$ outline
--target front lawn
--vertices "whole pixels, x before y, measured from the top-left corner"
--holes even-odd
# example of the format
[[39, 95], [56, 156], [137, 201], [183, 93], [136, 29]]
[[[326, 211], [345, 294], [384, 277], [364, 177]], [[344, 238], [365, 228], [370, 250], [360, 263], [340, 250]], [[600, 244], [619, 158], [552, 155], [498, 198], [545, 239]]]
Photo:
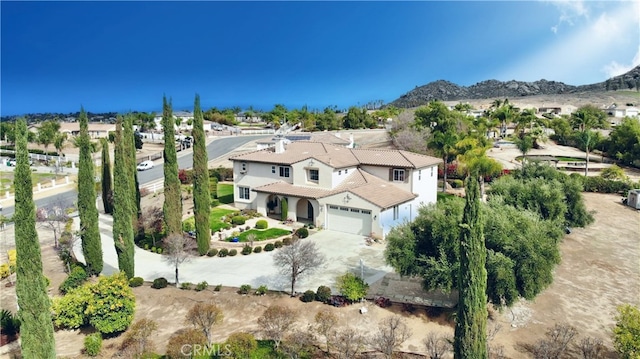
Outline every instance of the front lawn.
[[[251, 229], [247, 231], [243, 232], [238, 235], [239, 242], [246, 242], [248, 241], [247, 237], [251, 234], [255, 235], [255, 241], [261, 241], [280, 237], [286, 235], [290, 235], [291, 231], [278, 228], [270, 228], [265, 230]], [[232, 238], [228, 238], [227, 241], [232, 241]]]
[[233, 184], [224, 184], [218, 183], [217, 188], [217, 197], [220, 203], [225, 204], [229, 204], [234, 202], [234, 188]]
[[238, 212], [237, 210], [233, 210], [220, 208], [212, 208], [210, 215], [210, 227], [212, 232], [216, 232], [221, 229], [227, 229], [231, 227], [228, 223], [222, 222], [221, 218], [228, 215], [232, 213]]

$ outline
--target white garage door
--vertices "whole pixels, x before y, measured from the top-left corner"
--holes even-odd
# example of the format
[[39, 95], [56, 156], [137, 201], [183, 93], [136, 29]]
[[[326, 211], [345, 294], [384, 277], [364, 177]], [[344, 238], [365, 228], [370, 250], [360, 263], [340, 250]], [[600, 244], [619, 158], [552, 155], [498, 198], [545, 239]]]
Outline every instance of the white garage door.
[[369, 235], [371, 232], [371, 211], [362, 209], [338, 206], [331, 206], [330, 204], [328, 212], [328, 224], [327, 228], [331, 230], [362, 235]]

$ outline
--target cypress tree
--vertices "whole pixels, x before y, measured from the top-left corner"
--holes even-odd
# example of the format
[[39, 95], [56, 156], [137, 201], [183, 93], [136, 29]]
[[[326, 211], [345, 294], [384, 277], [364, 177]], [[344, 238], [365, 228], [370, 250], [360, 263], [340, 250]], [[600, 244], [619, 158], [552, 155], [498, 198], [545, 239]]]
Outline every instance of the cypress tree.
[[27, 142], [27, 129], [26, 122], [22, 119], [17, 122], [16, 131], [15, 203], [15, 210], [14, 219], [15, 223], [16, 267], [16, 293], [19, 310], [18, 315], [21, 322], [20, 330], [22, 357], [27, 358], [56, 358], [53, 324], [49, 309], [51, 304], [47, 293], [41, 257], [40, 245], [36, 228], [35, 205], [33, 199], [31, 171], [28, 161]]
[[171, 101], [167, 102], [166, 95], [163, 99], [163, 116], [162, 120], [164, 136], [164, 149], [163, 153], [164, 159], [164, 201], [163, 210], [167, 236], [174, 234], [182, 234], [182, 209], [181, 186], [178, 175], [178, 168], [174, 129], [175, 123], [172, 112]]
[[209, 177], [208, 172], [208, 158], [206, 148], [206, 140], [203, 123], [203, 115], [200, 104], [200, 97], [196, 94], [194, 106], [194, 117], [192, 134], [193, 138], [193, 195], [196, 236], [199, 254], [203, 255], [207, 253], [209, 249], [211, 232], [209, 223], [210, 209]]
[[101, 180], [102, 190], [102, 198], [105, 214], [112, 214], [113, 210], [113, 191], [112, 186], [111, 163], [109, 151], [109, 143], [107, 138], [102, 138], [101, 142], [102, 144], [102, 176]]
[[134, 228], [141, 211], [140, 202], [139, 187], [136, 164], [135, 135], [133, 131], [133, 124], [134, 116], [130, 114], [124, 117], [123, 130], [123, 135], [125, 147], [126, 160], [129, 168], [130, 178], [129, 183], [133, 201], [132, 202], [134, 206], [132, 210], [133, 222]]
[[92, 146], [88, 132], [88, 120], [85, 110], [81, 108], [79, 119], [80, 127], [80, 132], [78, 137], [79, 151], [78, 186], [78, 209], [80, 221], [80, 227], [82, 247], [83, 254], [86, 262], [87, 272], [91, 275], [97, 275], [103, 270], [103, 257], [99, 227], [99, 217], [96, 205], [95, 172], [92, 157]]
[[486, 259], [486, 252], [480, 208], [480, 196], [478, 179], [471, 175], [466, 178], [466, 186], [465, 208], [461, 225], [459, 249], [460, 253], [460, 265], [458, 279], [459, 300], [454, 342], [454, 358], [459, 359], [487, 359], [486, 332], [487, 312], [487, 298], [486, 294], [487, 276], [485, 265]]
[[113, 234], [114, 244], [118, 258], [118, 265], [120, 270], [125, 272], [128, 278], [134, 278], [134, 233], [132, 223], [133, 210], [136, 206], [133, 202], [133, 193], [131, 190], [132, 174], [128, 159], [128, 155], [123, 132], [123, 121], [122, 117], [118, 117], [116, 124], [116, 128], [114, 158], [114, 201], [115, 205], [113, 211]]

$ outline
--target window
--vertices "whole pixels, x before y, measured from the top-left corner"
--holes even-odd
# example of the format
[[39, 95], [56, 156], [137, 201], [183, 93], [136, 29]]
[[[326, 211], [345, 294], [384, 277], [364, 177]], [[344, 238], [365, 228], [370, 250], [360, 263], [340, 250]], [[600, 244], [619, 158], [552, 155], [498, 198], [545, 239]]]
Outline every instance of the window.
[[431, 167], [431, 177], [433, 177], [434, 173], [434, 167]]
[[418, 180], [421, 180], [421, 170], [419, 170], [418, 174], [419, 176], [418, 175]]
[[360, 210], [359, 209], [351, 208], [350, 211], [356, 213], [360, 213]]
[[403, 182], [405, 178], [405, 173], [404, 169], [394, 169], [393, 172], [393, 181], [396, 181]]
[[330, 205], [329, 206], [330, 209], [334, 209], [337, 210], [338, 208], [338, 206]]
[[348, 172], [348, 169], [345, 169], [345, 174], [349, 173]]
[[250, 191], [249, 187], [238, 187], [239, 193], [239, 197], [240, 199], [249, 200], [250, 198]]
[[319, 170], [317, 169], [310, 169], [309, 172], [309, 180], [314, 182], [318, 182], [319, 180]]
[[342, 173], [341, 169], [340, 171], [339, 169], [338, 174], [341, 175]]
[[398, 206], [394, 206], [393, 209], [393, 220], [397, 220], [399, 217], [399, 208]]
[[242, 162], [241, 165], [241, 171], [246, 171], [246, 162]]
[[364, 214], [371, 214], [371, 211], [367, 210], [361, 210], [361, 213]]
[[290, 168], [288, 167], [279, 167], [279, 173], [280, 177], [290, 177]]
[[276, 166], [272, 166], [271, 169], [271, 171], [274, 175], [276, 172]]

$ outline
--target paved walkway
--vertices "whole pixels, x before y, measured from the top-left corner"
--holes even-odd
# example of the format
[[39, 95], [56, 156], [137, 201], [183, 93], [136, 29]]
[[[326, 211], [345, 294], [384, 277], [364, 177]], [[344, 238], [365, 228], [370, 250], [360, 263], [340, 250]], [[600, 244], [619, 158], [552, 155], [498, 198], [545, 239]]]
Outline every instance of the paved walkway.
[[[326, 230], [322, 230], [303, 240], [312, 240], [316, 242], [320, 251], [327, 259], [325, 266], [311, 275], [300, 279], [296, 286], [296, 291], [301, 292], [310, 289], [315, 291], [321, 284], [336, 289], [336, 278], [348, 271], [359, 274], [363, 272], [367, 283], [373, 283], [381, 279], [384, 275], [393, 271], [384, 261], [384, 246], [377, 244], [367, 246], [363, 236]], [[239, 253], [234, 257], [194, 257], [188, 262], [180, 266], [179, 271], [180, 282], [198, 283], [205, 280], [211, 285], [219, 284], [236, 287], [248, 283], [254, 288], [264, 284], [270, 289], [288, 291], [290, 285], [287, 278], [278, 273], [278, 269], [273, 262], [273, 256], [277, 249], [271, 252], [254, 253], [246, 256]], [[135, 274], [149, 281], [162, 277], [167, 278], [170, 282], [174, 282], [174, 269], [163, 260], [163, 256], [135, 247]], [[112, 218], [108, 215], [100, 214], [100, 229], [102, 241], [104, 264], [103, 274], [108, 275], [118, 271], [117, 257], [112, 236]], [[74, 250], [79, 261], [85, 262], [79, 242]], [[76, 218], [75, 227], [79, 225]], [[362, 258], [362, 268], [360, 263]]]

